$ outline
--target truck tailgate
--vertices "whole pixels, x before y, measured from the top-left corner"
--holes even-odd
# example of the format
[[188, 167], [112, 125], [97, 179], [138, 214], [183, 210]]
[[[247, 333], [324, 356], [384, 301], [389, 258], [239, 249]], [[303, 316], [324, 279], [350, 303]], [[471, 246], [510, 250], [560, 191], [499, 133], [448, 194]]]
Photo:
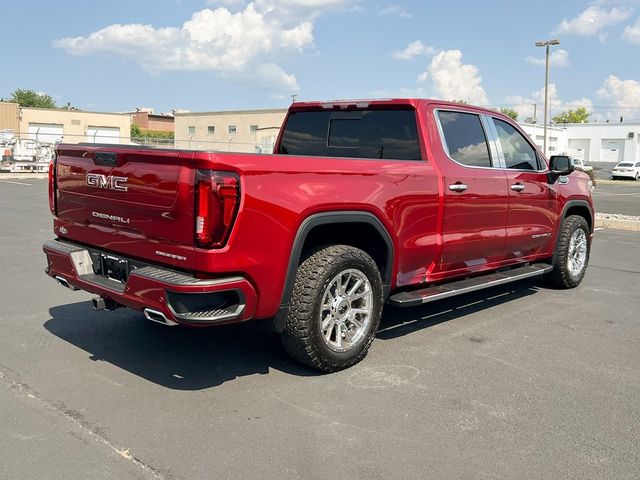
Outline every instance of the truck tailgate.
[[56, 191], [57, 229], [60, 236], [131, 256], [169, 263], [185, 268], [191, 268], [194, 244], [194, 216], [193, 171], [183, 165], [192, 157], [193, 152], [141, 148], [137, 146], [96, 146], [63, 144], [57, 147], [56, 174]]

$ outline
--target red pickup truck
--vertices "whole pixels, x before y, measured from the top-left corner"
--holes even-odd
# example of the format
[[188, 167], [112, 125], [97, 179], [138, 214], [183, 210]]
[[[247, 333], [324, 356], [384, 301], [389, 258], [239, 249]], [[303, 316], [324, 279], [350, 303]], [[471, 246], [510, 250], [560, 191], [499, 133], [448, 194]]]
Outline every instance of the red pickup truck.
[[60, 144], [50, 170], [49, 198], [56, 238], [44, 244], [48, 274], [65, 287], [93, 292], [95, 309], [114, 309], [122, 305], [142, 311], [147, 319], [167, 325], [207, 326], [258, 319], [269, 320], [282, 337], [284, 347], [294, 358], [322, 371], [334, 371], [353, 365], [365, 356], [380, 323], [383, 305], [411, 306], [542, 274], [557, 288], [573, 288], [582, 281], [588, 261], [594, 222], [590, 177], [573, 169], [569, 157], [555, 156], [549, 162], [514, 121], [495, 111], [460, 104], [420, 99], [294, 103], [290, 108], [272, 155], [153, 149], [134, 146]]

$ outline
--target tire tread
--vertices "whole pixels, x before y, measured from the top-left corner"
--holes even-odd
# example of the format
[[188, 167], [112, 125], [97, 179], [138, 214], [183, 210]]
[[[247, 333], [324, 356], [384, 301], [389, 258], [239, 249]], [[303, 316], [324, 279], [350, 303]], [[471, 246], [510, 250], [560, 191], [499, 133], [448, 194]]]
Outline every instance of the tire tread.
[[374, 298], [374, 314], [372, 332], [354, 357], [346, 361], [336, 362], [325, 357], [319, 349], [313, 335], [316, 305], [318, 294], [332, 266], [343, 260], [354, 260], [370, 266], [377, 274], [377, 279], [370, 279], [374, 291], [382, 292], [380, 288], [373, 287], [374, 281], [381, 287], [381, 279], [377, 266], [371, 257], [365, 252], [357, 248], [345, 245], [333, 245], [313, 251], [299, 266], [296, 275], [292, 297], [285, 320], [284, 330], [281, 336], [283, 347], [294, 359], [315, 369], [325, 372], [333, 372], [347, 368], [359, 362], [365, 357], [374, 337], [381, 317], [382, 301], [381, 292], [379, 298]]

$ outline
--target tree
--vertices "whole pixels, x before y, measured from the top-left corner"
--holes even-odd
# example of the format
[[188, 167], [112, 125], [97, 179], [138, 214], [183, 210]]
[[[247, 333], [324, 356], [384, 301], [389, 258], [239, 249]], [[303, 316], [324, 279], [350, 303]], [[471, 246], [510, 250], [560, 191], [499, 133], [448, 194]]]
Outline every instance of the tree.
[[51, 108], [58, 108], [53, 98], [49, 95], [26, 89], [17, 89], [12, 92], [9, 98], [2, 100], [9, 102], [17, 103], [22, 107]]
[[466, 101], [463, 99], [451, 99], [450, 101], [453, 103], [465, 104], [469, 104], [470, 103]]
[[512, 108], [504, 107], [503, 107], [499, 109], [500, 113], [501, 113], [511, 118], [515, 121], [517, 121], [519, 114], [519, 112]]
[[591, 113], [587, 111], [585, 107], [580, 107], [575, 110], [570, 110], [564, 111], [557, 115], [552, 118], [553, 123], [588, 123]]

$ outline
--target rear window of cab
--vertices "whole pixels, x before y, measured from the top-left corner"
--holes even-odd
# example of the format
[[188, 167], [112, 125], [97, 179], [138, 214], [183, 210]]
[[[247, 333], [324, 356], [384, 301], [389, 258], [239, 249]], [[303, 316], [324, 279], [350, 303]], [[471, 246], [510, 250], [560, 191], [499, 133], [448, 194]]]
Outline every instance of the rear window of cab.
[[278, 153], [288, 155], [341, 157], [400, 160], [422, 160], [416, 118], [416, 112], [412, 109], [382, 110], [369, 109], [352, 111], [313, 111], [291, 112], [285, 125]]

